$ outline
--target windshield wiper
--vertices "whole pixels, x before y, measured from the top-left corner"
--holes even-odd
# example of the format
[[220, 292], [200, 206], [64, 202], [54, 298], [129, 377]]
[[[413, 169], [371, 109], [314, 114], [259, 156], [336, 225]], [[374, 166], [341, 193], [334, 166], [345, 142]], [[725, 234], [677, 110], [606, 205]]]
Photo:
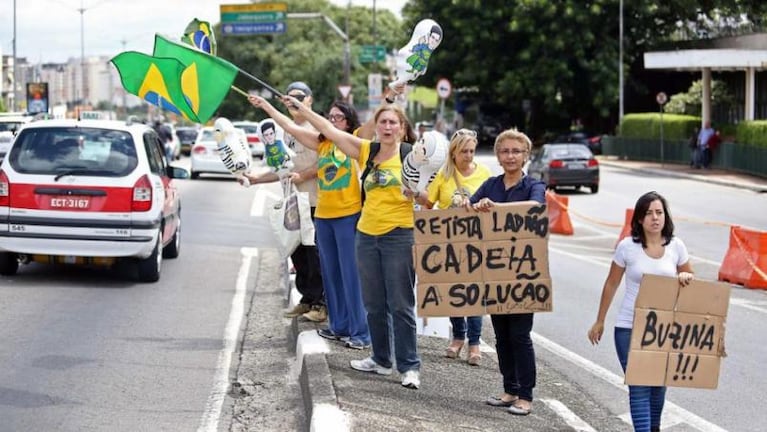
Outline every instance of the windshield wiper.
[[94, 170], [84, 169], [73, 169], [61, 172], [54, 177], [54, 181], [57, 181], [63, 177], [67, 176], [76, 175], [107, 175], [114, 174], [114, 171], [104, 170]]

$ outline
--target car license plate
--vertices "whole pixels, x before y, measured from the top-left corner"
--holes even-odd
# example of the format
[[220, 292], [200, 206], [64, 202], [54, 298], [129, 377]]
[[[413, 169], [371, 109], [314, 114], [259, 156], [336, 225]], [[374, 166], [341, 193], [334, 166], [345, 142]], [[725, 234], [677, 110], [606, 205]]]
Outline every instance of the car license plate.
[[79, 210], [87, 210], [90, 206], [90, 199], [81, 197], [52, 197], [50, 200], [50, 208], [55, 209], [63, 209], [68, 210], [72, 209]]
[[578, 162], [569, 162], [567, 166], [571, 169], [582, 169], [586, 167], [586, 165], [582, 163]]

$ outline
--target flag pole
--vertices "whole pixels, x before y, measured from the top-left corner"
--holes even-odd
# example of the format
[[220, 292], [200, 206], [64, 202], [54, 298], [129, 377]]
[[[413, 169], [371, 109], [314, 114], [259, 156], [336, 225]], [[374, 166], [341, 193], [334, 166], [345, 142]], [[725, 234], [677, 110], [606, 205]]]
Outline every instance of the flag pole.
[[260, 79], [249, 73], [243, 70], [238, 68], [241, 73], [247, 77], [255, 81], [260, 84], [268, 90], [274, 94], [280, 97], [283, 97], [284, 95], [268, 84]]
[[246, 97], [246, 99], [250, 95], [241, 89], [233, 85], [229, 87], [236, 92]]

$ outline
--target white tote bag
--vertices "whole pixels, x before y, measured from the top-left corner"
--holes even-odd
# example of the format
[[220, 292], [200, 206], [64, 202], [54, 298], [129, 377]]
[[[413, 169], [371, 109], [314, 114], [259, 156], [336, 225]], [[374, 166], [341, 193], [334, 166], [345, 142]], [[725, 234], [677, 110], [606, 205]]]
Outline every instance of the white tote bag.
[[274, 204], [268, 213], [270, 224], [278, 240], [279, 247], [284, 258], [290, 256], [300, 244], [311, 246], [315, 245], [314, 238], [314, 228], [311, 218], [311, 209], [307, 193], [298, 191], [288, 178], [283, 184], [283, 198]]

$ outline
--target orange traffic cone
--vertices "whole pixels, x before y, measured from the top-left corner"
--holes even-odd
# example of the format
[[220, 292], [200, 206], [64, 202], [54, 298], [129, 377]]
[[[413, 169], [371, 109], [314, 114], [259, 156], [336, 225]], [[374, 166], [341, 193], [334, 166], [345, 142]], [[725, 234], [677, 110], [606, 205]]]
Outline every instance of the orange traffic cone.
[[719, 269], [718, 280], [742, 285], [749, 288], [767, 289], [767, 233], [747, 229], [737, 226], [731, 226], [728, 250]]
[[625, 215], [625, 219], [624, 224], [619, 237], [614, 246], [615, 248], [621, 240], [626, 237], [631, 236], [631, 221], [633, 216], [634, 210], [632, 209], [626, 209]]
[[569, 198], [565, 196], [561, 196], [547, 190], [546, 195], [546, 203], [548, 208], [549, 226], [549, 231], [556, 234], [573, 235], [574, 231], [571, 222], [568, 211]]

